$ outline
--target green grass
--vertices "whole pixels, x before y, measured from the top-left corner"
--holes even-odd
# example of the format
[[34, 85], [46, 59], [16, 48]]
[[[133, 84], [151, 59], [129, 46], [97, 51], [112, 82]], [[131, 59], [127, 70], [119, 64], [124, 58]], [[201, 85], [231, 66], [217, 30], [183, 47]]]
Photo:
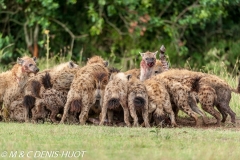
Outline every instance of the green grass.
[[[30, 154], [31, 158], [24, 157], [8, 158], [0, 158], [1, 159], [34, 159], [34, 153], [37, 151], [59, 151], [59, 153], [70, 151], [86, 151], [82, 159], [101, 159], [106, 160], [131, 159], [144, 160], [148, 159], [155, 160], [163, 159], [172, 160], [176, 159], [178, 160], [199, 159], [203, 160], [207, 159], [211, 160], [232, 159], [238, 159], [240, 156], [240, 143], [239, 145], [240, 138], [239, 133], [237, 128], [213, 128], [209, 129], [187, 128], [169, 128], [163, 129], [147, 128], [123, 128], [91, 126], [63, 125], [58, 125], [40, 124], [36, 125], [32, 124], [8, 123], [0, 123], [1, 132], [0, 147], [0, 156], [3, 151], [7, 151], [9, 155], [11, 151], [24, 151], [25, 154], [30, 151], [34, 151]], [[78, 159], [76, 158], [62, 158], [60, 153], [57, 158], [50, 158], [53, 159]], [[39, 159], [47, 159], [46, 157], [44, 158], [36, 158]]]

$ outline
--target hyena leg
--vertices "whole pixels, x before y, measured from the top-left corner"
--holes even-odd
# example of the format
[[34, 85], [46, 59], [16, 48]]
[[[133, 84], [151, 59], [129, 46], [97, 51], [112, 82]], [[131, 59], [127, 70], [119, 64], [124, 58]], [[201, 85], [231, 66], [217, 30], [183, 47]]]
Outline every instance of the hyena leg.
[[148, 113], [149, 115], [148, 110], [148, 106], [146, 103], [144, 107], [142, 110], [142, 116], [144, 120], [145, 126], [146, 127], [150, 127]]
[[200, 125], [200, 121], [199, 123], [197, 112], [196, 114], [191, 108], [188, 102], [188, 98], [189, 94], [188, 89], [183, 86], [180, 84], [175, 84], [172, 89], [173, 98], [176, 105], [181, 109], [182, 109], [182, 111], [189, 115], [189, 116], [194, 118], [196, 123], [196, 126], [199, 126]]
[[220, 106], [218, 103], [216, 106], [218, 110], [222, 115], [222, 121], [220, 122], [225, 123], [226, 120], [228, 115]]
[[83, 104], [82, 109], [82, 110], [79, 116], [79, 119], [80, 125], [85, 125], [87, 118], [88, 120], [88, 115], [89, 111], [92, 106], [88, 106], [90, 105], [87, 103], [83, 103], [82, 106]]
[[103, 125], [106, 117], [107, 111], [107, 100], [104, 100], [101, 113], [101, 119], [99, 125]]
[[136, 111], [133, 101], [134, 97], [130, 95], [129, 94], [128, 103], [129, 107], [128, 105], [130, 112], [130, 114], [134, 121], [133, 125], [134, 127], [138, 127], [139, 126], [138, 119], [136, 112]]
[[131, 125], [129, 121], [129, 110], [127, 106], [127, 103], [125, 102], [120, 101], [120, 103], [123, 109], [124, 113], [124, 121], [129, 128]]
[[154, 104], [156, 105], [156, 109], [153, 114], [154, 121], [157, 126], [161, 124], [165, 119], [165, 114], [163, 110], [163, 105], [161, 104]]
[[207, 112], [213, 116], [217, 119], [217, 124], [216, 122], [217, 126], [220, 126], [221, 122], [220, 124], [221, 120], [221, 116], [220, 113], [216, 110], [214, 109], [212, 105], [208, 105], [202, 104], [202, 109]]
[[75, 94], [77, 98], [78, 96], [78, 95], [75, 91], [71, 90], [68, 92], [67, 101], [64, 107], [64, 112], [62, 118], [60, 122], [60, 124], [63, 124], [66, 119], [66, 117], [67, 117], [70, 106], [75, 97]]
[[229, 105], [230, 104], [225, 103], [221, 103], [219, 104], [220, 106], [224, 111], [225, 114], [225, 112], [228, 113], [231, 117], [231, 121], [232, 123], [236, 123], [235, 119], [236, 117], [236, 115], [232, 110]]
[[64, 112], [61, 119], [60, 124], [63, 124], [65, 121], [66, 117], [67, 117], [70, 106], [72, 100], [68, 99], [64, 107]]
[[175, 115], [172, 109], [171, 104], [172, 103], [168, 103], [170, 104], [164, 107], [165, 112], [169, 114], [170, 115], [171, 123], [172, 126], [177, 127], [177, 125], [175, 119]]
[[214, 103], [216, 95], [215, 90], [212, 88], [208, 86], [201, 86], [200, 90], [199, 88], [199, 92], [198, 94], [199, 100], [203, 110], [207, 112], [213, 116], [217, 119], [217, 123], [216, 123], [219, 127], [221, 123], [221, 117], [220, 113], [216, 110], [214, 108]]
[[174, 113], [175, 117], [176, 120], [177, 118], [177, 117], [179, 110], [178, 106], [173, 102], [171, 102], [172, 109]]
[[50, 120], [54, 123], [58, 123], [58, 120], [57, 122], [56, 117], [59, 112], [59, 110], [57, 106], [53, 106], [52, 108], [51, 106], [51, 111]]

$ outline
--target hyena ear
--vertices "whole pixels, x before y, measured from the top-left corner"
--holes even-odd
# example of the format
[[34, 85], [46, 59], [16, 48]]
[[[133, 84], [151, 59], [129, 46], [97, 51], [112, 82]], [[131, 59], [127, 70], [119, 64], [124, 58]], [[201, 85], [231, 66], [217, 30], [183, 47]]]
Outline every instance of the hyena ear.
[[34, 57], [32, 58], [36, 63], [37, 58], [38, 57]]
[[152, 54], [155, 56], [156, 58], [156, 56], [158, 52], [159, 51], [157, 51]]
[[21, 65], [24, 63], [24, 60], [18, 57], [17, 59], [17, 63]]
[[132, 76], [133, 75], [129, 74], [126, 76], [127, 78], [128, 81]]
[[139, 52], [142, 58], [143, 56], [144, 58], [145, 53], [143, 53]]
[[69, 68], [74, 68], [74, 63], [71, 61], [69, 61]]
[[113, 72], [110, 76], [109, 81], [113, 79], [114, 74]]
[[105, 61], [103, 62], [105, 67], [107, 67], [109, 65], [108, 61]]

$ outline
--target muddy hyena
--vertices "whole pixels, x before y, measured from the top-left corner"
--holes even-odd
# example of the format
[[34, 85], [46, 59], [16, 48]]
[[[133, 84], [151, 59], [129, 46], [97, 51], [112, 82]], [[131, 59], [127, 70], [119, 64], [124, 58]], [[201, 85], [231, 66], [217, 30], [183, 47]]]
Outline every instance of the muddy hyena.
[[[45, 70], [41, 72], [34, 77], [31, 78], [28, 82], [24, 90], [25, 94], [24, 98], [23, 99], [23, 105], [26, 107], [25, 120], [27, 123], [29, 120], [29, 114], [33, 107], [46, 107], [46, 105], [56, 107], [56, 104], [61, 104], [65, 102], [66, 98], [65, 99], [67, 93], [70, 88], [71, 83], [76, 72], [79, 68], [79, 66], [71, 61], [69, 62], [63, 63], [54, 67], [55, 68]], [[40, 111], [45, 109], [36, 109], [34, 113], [34, 114], [38, 114], [32, 117], [39, 117], [44, 118], [40, 116], [42, 114], [37, 112], [38, 110]], [[47, 97], [44, 100], [43, 97]], [[60, 108], [62, 107], [57, 107]]]
[[[43, 85], [46, 90], [41, 94], [41, 99], [39, 103], [41, 103], [45, 104], [44, 108], [46, 108], [46, 110], [50, 111], [50, 120], [55, 123], [58, 123], [57, 116], [58, 114], [62, 114], [67, 99], [67, 95], [69, 90], [75, 74], [78, 70], [79, 66], [75, 64], [72, 64], [72, 65], [66, 68], [64, 68], [58, 71], [51, 75], [46, 74], [42, 79], [42, 81]], [[38, 115], [34, 115], [32, 116], [36, 118], [41, 115], [41, 112], [38, 114], [38, 110], [34, 113]], [[43, 105], [42, 104], [38, 105], [36, 103], [36, 108], [43, 107]], [[76, 110], [77, 114], [81, 111]], [[44, 110], [40, 109], [40, 111]]]
[[148, 117], [148, 97], [147, 90], [143, 82], [142, 82], [138, 79], [135, 77], [131, 77], [128, 82], [128, 105], [130, 112], [131, 115], [134, 120], [134, 122], [133, 126], [137, 127], [139, 124], [138, 119], [137, 112], [141, 114], [143, 118], [145, 125], [145, 127], [150, 127]]
[[91, 57], [88, 61], [87, 65], [81, 68], [76, 74], [74, 78], [67, 96], [67, 101], [64, 107], [64, 112], [61, 121], [61, 123], [65, 123], [64, 122], [67, 117], [69, 110], [71, 107], [80, 109], [80, 113], [79, 120], [81, 125], [85, 125], [87, 118], [88, 120], [88, 114], [91, 107], [94, 106], [97, 101], [99, 101], [101, 106], [102, 102], [102, 97], [104, 94], [104, 90], [109, 78], [109, 73], [107, 67], [108, 63], [98, 56]]
[[2, 108], [2, 102], [7, 111], [13, 101], [16, 100], [23, 95], [23, 89], [25, 85], [28, 80], [32, 75], [32, 74], [36, 74], [39, 70], [36, 64], [36, 58], [32, 58], [25, 56], [26, 57], [19, 58], [18, 57], [17, 62], [10, 71], [4, 72], [0, 74], [0, 105]]

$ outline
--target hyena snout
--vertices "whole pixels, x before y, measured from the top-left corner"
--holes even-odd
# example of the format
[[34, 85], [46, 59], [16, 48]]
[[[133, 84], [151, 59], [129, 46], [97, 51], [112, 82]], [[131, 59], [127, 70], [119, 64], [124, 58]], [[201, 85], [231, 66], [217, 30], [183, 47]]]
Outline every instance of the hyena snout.
[[96, 96], [96, 100], [100, 100], [101, 99], [101, 95], [99, 94], [97, 95]]
[[95, 95], [96, 100], [100, 100], [101, 98], [101, 93], [100, 89], [97, 89]]
[[148, 66], [151, 67], [155, 65], [155, 59], [153, 58], [149, 58], [151, 59], [146, 60]]
[[29, 66], [27, 70], [27, 72], [31, 73], [35, 73], [35, 74], [39, 72], [39, 68], [37, 66], [31, 65], [33, 66]]

